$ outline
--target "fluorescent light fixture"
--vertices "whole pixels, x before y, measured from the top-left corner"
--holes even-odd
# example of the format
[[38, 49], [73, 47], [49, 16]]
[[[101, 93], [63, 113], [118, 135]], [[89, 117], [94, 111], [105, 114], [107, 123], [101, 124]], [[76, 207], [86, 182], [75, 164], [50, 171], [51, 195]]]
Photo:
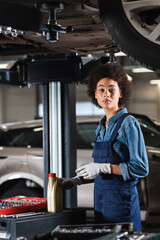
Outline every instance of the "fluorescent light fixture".
[[0, 61], [0, 69], [10, 69], [13, 65], [14, 63], [15, 65], [15, 61]]
[[0, 63], [0, 69], [6, 69], [8, 65], [8, 63]]
[[160, 84], [160, 79], [153, 79], [155, 80], [150, 80], [150, 84]]
[[132, 71], [134, 73], [140, 73], [153, 72], [153, 71], [146, 68], [140, 67], [136, 67], [138, 68], [133, 68]]

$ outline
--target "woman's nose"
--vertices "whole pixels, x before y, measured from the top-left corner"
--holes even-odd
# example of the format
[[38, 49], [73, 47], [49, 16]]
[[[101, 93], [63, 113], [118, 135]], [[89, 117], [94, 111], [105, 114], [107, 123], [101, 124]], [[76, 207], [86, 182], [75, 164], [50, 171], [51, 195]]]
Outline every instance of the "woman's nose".
[[110, 96], [110, 94], [108, 90], [105, 90], [104, 95], [105, 96]]

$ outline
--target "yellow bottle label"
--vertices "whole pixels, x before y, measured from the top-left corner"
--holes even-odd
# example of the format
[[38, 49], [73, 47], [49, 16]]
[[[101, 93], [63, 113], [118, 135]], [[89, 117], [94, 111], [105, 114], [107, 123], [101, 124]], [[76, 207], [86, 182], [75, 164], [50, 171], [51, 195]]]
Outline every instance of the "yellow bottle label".
[[56, 180], [55, 176], [54, 178], [49, 177], [48, 181], [47, 192], [47, 210], [48, 212], [52, 212], [52, 207], [53, 203], [52, 196], [52, 192], [53, 186]]
[[62, 188], [59, 183], [59, 180], [56, 176], [56, 180], [54, 182], [51, 193], [51, 204], [49, 210], [48, 208], [48, 212], [54, 213], [58, 212], [62, 212], [63, 210], [63, 192]]

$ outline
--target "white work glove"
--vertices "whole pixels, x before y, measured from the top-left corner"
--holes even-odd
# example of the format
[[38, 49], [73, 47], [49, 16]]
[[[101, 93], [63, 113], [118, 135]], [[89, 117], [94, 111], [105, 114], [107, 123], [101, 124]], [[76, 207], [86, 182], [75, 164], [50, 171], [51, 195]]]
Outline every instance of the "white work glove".
[[94, 179], [102, 174], [102, 173], [107, 174], [111, 174], [111, 170], [110, 163], [90, 163], [85, 165], [84, 165], [80, 167], [76, 170], [76, 173], [80, 176], [81, 176], [85, 179]]
[[79, 185], [83, 184], [82, 183], [81, 179], [77, 176], [76, 176], [72, 178], [61, 178], [60, 181], [60, 186], [65, 190], [70, 189], [74, 186]]

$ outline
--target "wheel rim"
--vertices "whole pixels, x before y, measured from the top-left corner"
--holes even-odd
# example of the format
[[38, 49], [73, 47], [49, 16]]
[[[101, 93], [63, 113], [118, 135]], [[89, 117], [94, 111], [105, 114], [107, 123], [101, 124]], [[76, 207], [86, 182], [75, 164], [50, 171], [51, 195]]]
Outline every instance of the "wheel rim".
[[144, 37], [150, 41], [156, 44], [160, 45], [160, 0], [121, 0], [123, 9], [125, 14], [129, 21], [136, 30]]

